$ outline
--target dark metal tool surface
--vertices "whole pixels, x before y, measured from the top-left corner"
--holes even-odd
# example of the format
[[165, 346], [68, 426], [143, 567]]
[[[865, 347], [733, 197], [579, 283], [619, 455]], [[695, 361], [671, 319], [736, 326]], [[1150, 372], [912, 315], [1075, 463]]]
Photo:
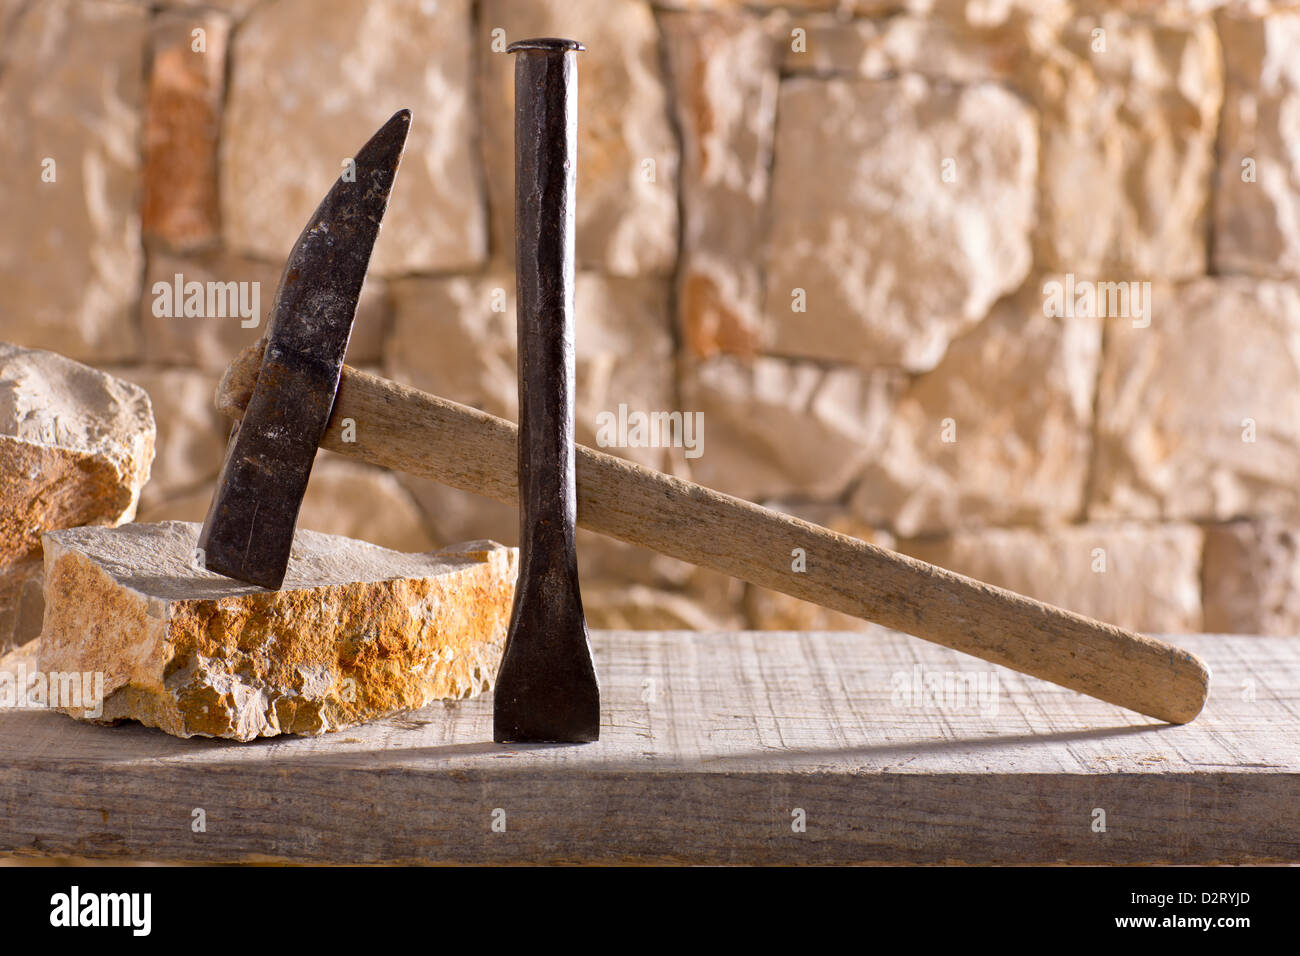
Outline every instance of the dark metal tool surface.
[[326, 195], [290, 252], [276, 293], [264, 357], [246, 415], [232, 430], [216, 491], [199, 539], [200, 559], [206, 569], [267, 588], [279, 589], [286, 574], [297, 518], [320, 441], [330, 417], [364, 279], [410, 127], [410, 112], [403, 109], [390, 118], [353, 158], [353, 164]]
[[521, 565], [509, 631], [495, 691], [494, 737], [497, 742], [584, 742], [599, 739], [599, 691], [579, 589], [575, 541], [576, 513], [574, 422], [574, 202], [576, 175], [576, 53], [584, 48], [573, 40], [546, 38], [515, 42], [507, 50], [515, 54], [515, 145], [519, 395], [520, 417], [518, 448]]

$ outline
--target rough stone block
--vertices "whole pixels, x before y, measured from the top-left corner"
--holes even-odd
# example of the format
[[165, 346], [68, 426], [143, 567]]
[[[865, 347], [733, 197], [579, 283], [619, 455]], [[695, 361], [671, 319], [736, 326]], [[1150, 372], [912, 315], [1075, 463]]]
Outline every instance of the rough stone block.
[[766, 267], [765, 348], [779, 354], [853, 363], [865, 367], [901, 365], [910, 371], [927, 371], [940, 361], [951, 339], [983, 318], [997, 298], [1018, 288], [1030, 270], [1038, 146], [1033, 110], [1011, 93], [993, 83], [953, 87], [912, 75], [889, 81], [793, 78], [781, 85]]
[[0, 73], [0, 115], [8, 118], [0, 143], [0, 210], [4, 211], [4, 228], [0, 230], [0, 324], [5, 338], [29, 347], [52, 348], [80, 360], [121, 361], [133, 357], [140, 342], [133, 321], [142, 262], [139, 209], [141, 116], [143, 111], [148, 12], [143, 6], [87, 0], [50, 0], [27, 4], [4, 25], [3, 69]]
[[398, 109], [411, 108], [413, 116], [407, 147], [370, 269], [377, 275], [468, 269], [482, 265], [487, 256], [487, 224], [474, 147], [470, 5], [468, 0], [373, 0], [362, 5], [344, 0], [281, 0], [254, 8], [239, 27], [234, 40], [220, 163], [223, 232], [228, 245], [236, 253], [282, 262], [309, 217], [354, 152]]
[[151, 22], [152, 52], [145, 131], [142, 224], [146, 238], [159, 239], [176, 249], [195, 249], [219, 240], [217, 155], [225, 83], [226, 49], [230, 23], [228, 16], [212, 11], [162, 11]]
[[38, 555], [43, 531], [89, 524], [114, 524], [134, 518], [141, 489], [149, 477], [156, 435], [150, 400], [142, 388], [56, 354], [0, 343], [0, 476], [0, 570], [21, 559]]
[[1126, 524], [1093, 526], [1085, 525], [1044, 528], [987, 529], [960, 533], [940, 539], [901, 542], [902, 552], [978, 579], [1122, 627], [1150, 633], [1183, 633], [1201, 630], [1202, 611], [1200, 587], [1201, 531], [1196, 525], [1178, 524], [1156, 525]]
[[1300, 530], [1293, 523], [1276, 520], [1234, 522], [1206, 527], [1202, 566], [1204, 630], [1215, 633], [1242, 633], [1268, 635], [1294, 635], [1300, 632]]
[[1266, 17], [1246, 19], [1225, 16], [1218, 21], [1225, 64], [1225, 94], [1219, 144], [1213, 246], [1215, 271], [1281, 277], [1300, 275], [1300, 133], [1295, 116], [1300, 109], [1300, 12], [1278, 12]]
[[[298, 531], [284, 588], [273, 592], [195, 567], [198, 524], [167, 522], [110, 529], [84, 528], [52, 533], [45, 537], [46, 625], [40, 641], [40, 667], [45, 672], [103, 673], [102, 720], [132, 719], [180, 737], [205, 736], [248, 740], [285, 733], [319, 734], [440, 699], [469, 697], [492, 687], [505, 638], [517, 572], [517, 551], [491, 542], [475, 542], [433, 553], [401, 554], [348, 538]], [[85, 712], [63, 707], [74, 717]]]
[[1091, 317], [1047, 317], [1036, 283], [1020, 296], [1000, 302], [984, 322], [951, 344], [938, 367], [913, 379], [898, 401], [883, 450], [867, 464], [851, 502], [865, 522], [894, 529], [902, 535], [933, 533], [964, 525], [1046, 523], [1074, 520], [1082, 513], [1090, 454], [1094, 391], [1101, 348], [1101, 321]]
[[1088, 512], [1091, 519], [1150, 518], [1220, 520], [1261, 515], [1300, 516], [1300, 358], [1295, 344], [1300, 334], [1300, 287], [1288, 282], [1227, 276], [1152, 287], [1149, 325], [1124, 319], [1107, 319], [1106, 344], [1098, 386], [1095, 464]]

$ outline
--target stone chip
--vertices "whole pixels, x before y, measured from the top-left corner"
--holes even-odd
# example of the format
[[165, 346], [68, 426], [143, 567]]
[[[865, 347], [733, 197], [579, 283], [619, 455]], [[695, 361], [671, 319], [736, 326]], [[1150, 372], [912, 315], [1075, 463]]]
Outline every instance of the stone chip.
[[[315, 735], [442, 699], [469, 697], [488, 689], [494, 680], [506, 634], [517, 573], [517, 550], [483, 540], [421, 555], [395, 552], [353, 539], [298, 530], [284, 588], [271, 592], [198, 568], [194, 563], [199, 524], [167, 521], [112, 529], [80, 528], [45, 536], [46, 620], [38, 658], [43, 672], [103, 672], [102, 721], [132, 719], [179, 737], [210, 736], [244, 741], [286, 733]], [[74, 717], [87, 718], [86, 709], [60, 708]]]

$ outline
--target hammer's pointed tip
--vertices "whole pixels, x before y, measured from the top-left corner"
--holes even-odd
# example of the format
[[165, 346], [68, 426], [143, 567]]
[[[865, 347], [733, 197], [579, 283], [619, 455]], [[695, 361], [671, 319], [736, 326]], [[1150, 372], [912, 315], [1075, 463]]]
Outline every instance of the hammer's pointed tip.
[[358, 166], [375, 166], [396, 168], [404, 149], [411, 127], [411, 109], [404, 108], [393, 114], [371, 137], [361, 148], [354, 157]]

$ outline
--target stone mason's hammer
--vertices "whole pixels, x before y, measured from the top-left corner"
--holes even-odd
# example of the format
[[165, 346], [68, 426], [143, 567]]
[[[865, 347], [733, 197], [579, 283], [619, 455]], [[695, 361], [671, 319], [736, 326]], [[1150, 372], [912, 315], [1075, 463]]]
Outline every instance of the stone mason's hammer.
[[[1209, 670], [1200, 658], [1173, 645], [1076, 614], [584, 446], [576, 446], [577, 520], [582, 527], [829, 608], [896, 629], [1168, 722], [1185, 723], [1200, 713], [1208, 692]], [[509, 504], [517, 503], [517, 428], [511, 421], [345, 366], [321, 447], [364, 461], [432, 479]], [[261, 343], [239, 354], [224, 376], [215, 396], [219, 412], [239, 419], [259, 376]], [[793, 549], [804, 549], [806, 571], [791, 570]], [[343, 441], [343, 420], [355, 422], [354, 441]]]

